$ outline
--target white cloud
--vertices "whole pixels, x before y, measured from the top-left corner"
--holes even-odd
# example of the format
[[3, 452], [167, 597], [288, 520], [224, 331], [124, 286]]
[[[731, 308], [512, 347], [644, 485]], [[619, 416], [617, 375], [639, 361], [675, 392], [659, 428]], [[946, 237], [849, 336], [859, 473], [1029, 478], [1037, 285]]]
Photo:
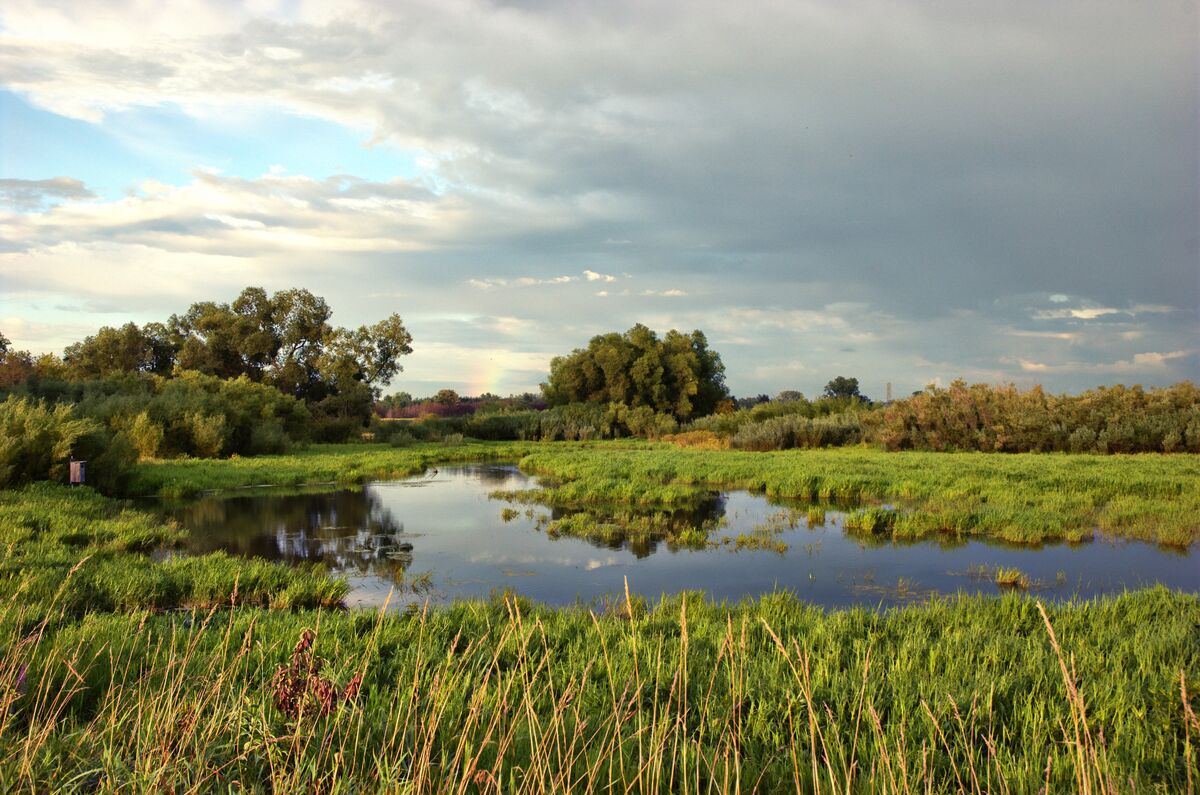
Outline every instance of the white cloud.
[[478, 289], [489, 290], [500, 287], [530, 287], [542, 285], [560, 285], [575, 282], [575, 277], [564, 275], [554, 277], [542, 278], [527, 276], [512, 278], [471, 278], [466, 280], [467, 284]]
[[614, 282], [616, 277], [608, 274], [599, 273], [591, 270], [584, 270], [583, 274], [589, 282], [593, 281]]

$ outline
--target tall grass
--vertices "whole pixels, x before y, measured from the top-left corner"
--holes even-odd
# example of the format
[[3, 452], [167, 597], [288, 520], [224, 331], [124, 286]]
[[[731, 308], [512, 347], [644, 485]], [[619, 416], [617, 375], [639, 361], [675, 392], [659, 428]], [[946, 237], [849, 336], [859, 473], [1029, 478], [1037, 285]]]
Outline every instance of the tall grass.
[[[237, 609], [166, 615], [96, 615], [77, 622], [52, 614], [31, 628], [16, 603], [0, 610], [0, 781], [14, 789], [486, 792], [1044, 792], [1188, 791], [1196, 775], [1199, 600], [1157, 589], [1108, 600], [1044, 608], [1026, 597], [964, 598], [878, 613], [862, 610], [823, 614], [782, 594], [732, 606], [709, 604], [694, 594], [666, 600], [651, 608], [628, 596], [606, 613], [545, 609], [512, 597], [405, 614], [295, 613]], [[276, 690], [305, 631], [314, 632], [311, 653], [326, 660], [318, 678], [342, 695], [352, 680], [363, 682], [354, 699], [318, 699], [315, 687], [281, 711]]]

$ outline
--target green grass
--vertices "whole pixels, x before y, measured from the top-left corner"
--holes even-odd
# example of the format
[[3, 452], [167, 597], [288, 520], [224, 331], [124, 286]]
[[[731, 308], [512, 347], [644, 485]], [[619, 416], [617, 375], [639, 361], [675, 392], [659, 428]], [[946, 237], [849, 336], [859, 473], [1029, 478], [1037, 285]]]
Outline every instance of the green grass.
[[[320, 484], [353, 484], [375, 479], [408, 477], [441, 463], [492, 460], [515, 460], [544, 446], [531, 442], [468, 442], [450, 443], [420, 443], [402, 447], [392, 447], [380, 444], [319, 444], [290, 454], [226, 459], [175, 459], [146, 462], [138, 466], [127, 492], [128, 496], [149, 496], [187, 497], [204, 492], [254, 486], [298, 486]], [[595, 443], [560, 442], [553, 445], [560, 449], [587, 449]], [[635, 441], [607, 443], [617, 449], [640, 445]]]
[[[1197, 765], [1200, 599], [1155, 589], [1108, 600], [1050, 607], [1049, 627], [1028, 597], [960, 598], [880, 612], [862, 609], [827, 614], [780, 594], [736, 605], [713, 605], [694, 594], [653, 605], [619, 601], [606, 613], [537, 607], [520, 600], [475, 601], [400, 616], [249, 610], [154, 615], [139, 611], [51, 621], [29, 633], [18, 604], [6, 603], [0, 617], [0, 781], [16, 789], [482, 792], [936, 791], [1002, 792], [1127, 791], [1185, 792]], [[335, 688], [361, 674], [361, 693], [323, 717], [309, 697], [298, 720], [289, 718], [273, 703], [272, 678], [305, 628], [316, 629], [315, 654], [327, 660], [319, 675]]]
[[546, 445], [521, 460], [522, 469], [553, 478], [558, 484], [546, 493], [529, 497], [552, 504], [577, 505], [615, 503], [668, 507], [685, 504], [703, 489], [747, 489], [766, 493], [769, 497], [802, 502], [863, 505], [847, 519], [849, 530], [899, 540], [944, 535], [957, 537], [986, 536], [1016, 543], [1087, 540], [1098, 530], [1117, 536], [1183, 547], [1200, 540], [1200, 457], [1189, 455], [1100, 456], [1052, 454], [888, 453], [864, 449], [799, 450], [765, 453], [693, 450], [669, 447], [565, 449]]

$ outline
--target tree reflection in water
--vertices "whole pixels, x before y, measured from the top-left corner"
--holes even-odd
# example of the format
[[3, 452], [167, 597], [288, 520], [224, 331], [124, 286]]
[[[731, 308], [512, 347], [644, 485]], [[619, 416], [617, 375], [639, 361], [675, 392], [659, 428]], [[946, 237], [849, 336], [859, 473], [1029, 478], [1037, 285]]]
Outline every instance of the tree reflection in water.
[[172, 517], [190, 529], [186, 549], [194, 555], [223, 550], [231, 554], [292, 563], [321, 562], [336, 571], [400, 579], [412, 561], [412, 544], [402, 524], [384, 504], [380, 495], [369, 490], [351, 490], [328, 493], [271, 493], [222, 498], [208, 497], [169, 509]]

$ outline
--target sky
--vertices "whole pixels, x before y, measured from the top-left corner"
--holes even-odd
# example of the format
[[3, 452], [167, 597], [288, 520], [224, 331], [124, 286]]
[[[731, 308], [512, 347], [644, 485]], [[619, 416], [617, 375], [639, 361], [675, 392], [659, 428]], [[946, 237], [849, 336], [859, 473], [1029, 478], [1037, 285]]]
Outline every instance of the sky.
[[728, 385], [737, 396], [797, 389], [812, 395], [836, 374], [856, 377], [870, 397], [961, 379], [1072, 391], [1113, 383], [1160, 385], [1200, 378], [1200, 128], [1197, 4], [1193, 1], [770, 0], [746, 4], [717, 0], [397, 0], [393, 2], [8, 0], [0, 8], [0, 330], [20, 348], [56, 352], [102, 326], [164, 319], [198, 300], [230, 301], [244, 286], [305, 287], [329, 299], [337, 325], [356, 326], [399, 312], [415, 341], [392, 390], [515, 393], [537, 388], [554, 356], [585, 345], [591, 336], [643, 323], [659, 331], [701, 329], [726, 363]]

